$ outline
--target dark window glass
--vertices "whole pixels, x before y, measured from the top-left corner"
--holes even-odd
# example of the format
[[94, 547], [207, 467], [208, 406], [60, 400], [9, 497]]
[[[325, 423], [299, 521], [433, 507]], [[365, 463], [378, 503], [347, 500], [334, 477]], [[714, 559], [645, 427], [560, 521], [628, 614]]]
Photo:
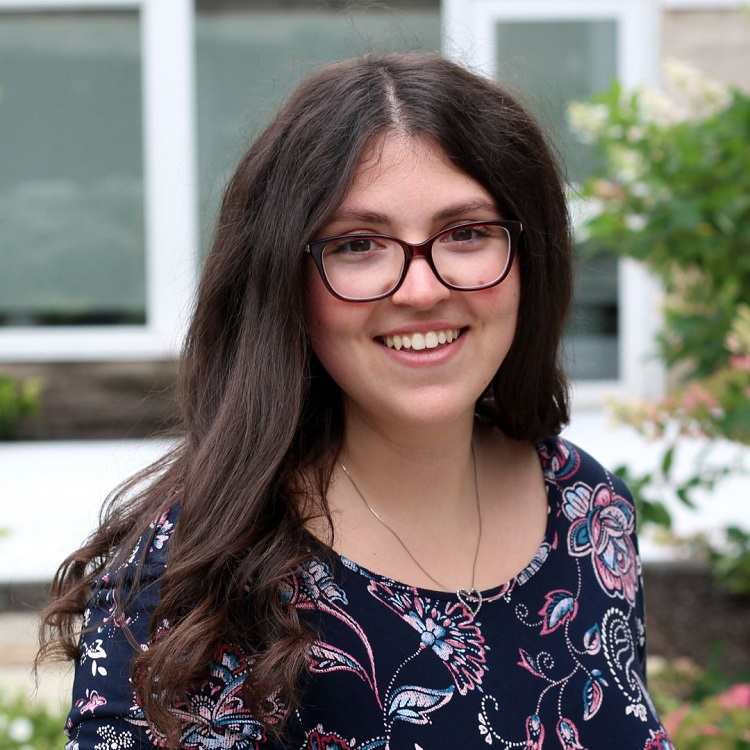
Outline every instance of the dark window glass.
[[0, 251], [0, 326], [51, 325], [141, 324], [145, 322], [146, 279], [144, 241], [142, 116], [139, 23], [136, 12], [62, 12], [58, 13], [0, 13]]

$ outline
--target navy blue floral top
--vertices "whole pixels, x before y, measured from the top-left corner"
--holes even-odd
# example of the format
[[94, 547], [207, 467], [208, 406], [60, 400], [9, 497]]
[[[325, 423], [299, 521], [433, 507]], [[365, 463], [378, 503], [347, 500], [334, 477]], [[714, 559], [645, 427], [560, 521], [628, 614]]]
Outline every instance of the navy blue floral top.
[[[485, 601], [475, 618], [455, 594], [419, 589], [374, 574], [342, 557], [332, 567], [318, 559], [291, 575], [280, 594], [315, 624], [319, 636], [309, 653], [309, 671], [300, 708], [289, 719], [285, 747], [307, 750], [434, 750], [482, 747], [573, 750], [671, 750], [644, 684], [645, 641], [643, 605], [633, 503], [624, 485], [581, 450], [556, 437], [537, 446], [548, 489], [549, 513], [545, 538], [531, 563], [517, 577], [483, 594]], [[74, 704], [68, 718], [69, 750], [122, 750], [165, 746], [149, 727], [130, 684], [130, 663], [135, 650], [122, 631], [126, 623], [143, 649], [147, 649], [149, 620], [158, 596], [158, 579], [167, 564], [169, 539], [178, 517], [176, 510], [158, 520], [124, 566], [104, 579], [85, 614], [85, 626], [99, 626], [84, 636], [74, 682]], [[176, 710], [183, 723], [181, 747], [193, 750], [274, 748], [263, 727], [244, 706], [241, 688], [253, 666], [239, 648], [227, 643], [217, 650], [209, 679]], [[120, 576], [131, 579], [146, 544], [146, 580], [157, 584], [142, 587], [125, 616], [115, 614], [114, 582]], [[280, 698], [267, 722], [277, 721], [285, 709]]]

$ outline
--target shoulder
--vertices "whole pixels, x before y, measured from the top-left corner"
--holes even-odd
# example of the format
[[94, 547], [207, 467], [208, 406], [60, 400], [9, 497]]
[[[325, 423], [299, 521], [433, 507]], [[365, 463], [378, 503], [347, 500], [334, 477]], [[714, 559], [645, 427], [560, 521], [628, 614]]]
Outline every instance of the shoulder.
[[544, 441], [539, 450], [548, 486], [554, 489], [549, 493], [551, 510], [560, 538], [565, 540], [563, 548], [572, 560], [590, 560], [591, 566], [583, 565], [580, 570], [592, 572], [602, 591], [609, 597], [623, 600], [629, 605], [636, 605], [640, 590], [640, 564], [638, 553], [635, 504], [624, 483], [576, 445], [558, 437]]
[[157, 580], [167, 567], [171, 540], [177, 526], [180, 508], [179, 503], [175, 503], [166, 511], [150, 521], [146, 529], [131, 548], [122, 550], [115, 557], [110, 565], [94, 584], [93, 597], [96, 598], [100, 590], [124, 585], [129, 587], [138, 582]]
[[[151, 640], [152, 617], [159, 601], [159, 581], [168, 563], [169, 544], [176, 526], [179, 508], [177, 504], [151, 522], [132, 548], [124, 551], [96, 581], [84, 613], [79, 644], [80, 655], [75, 666], [73, 700], [66, 727], [71, 740], [68, 747], [132, 747], [138, 737], [139, 747], [150, 747], [148, 733], [143, 727], [139, 728], [131, 721], [138, 713], [139, 707], [129, 678], [133, 659], [137, 653], [148, 648]], [[120, 745], [110, 744], [117, 738]]]
[[537, 449], [544, 475], [547, 482], [563, 488], [575, 486], [578, 482], [593, 486], [597, 486], [603, 483], [610, 487], [613, 492], [632, 501], [629, 490], [624, 482], [583, 449], [571, 442], [559, 436], [551, 436], [537, 443]]

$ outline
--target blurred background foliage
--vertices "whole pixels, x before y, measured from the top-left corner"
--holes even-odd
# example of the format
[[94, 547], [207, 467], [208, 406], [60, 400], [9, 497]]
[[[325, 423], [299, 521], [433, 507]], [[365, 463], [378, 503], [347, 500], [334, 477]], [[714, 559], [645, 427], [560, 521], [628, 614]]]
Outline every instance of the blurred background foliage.
[[17, 379], [13, 377], [0, 375], [0, 440], [8, 440], [13, 439], [20, 424], [23, 419], [38, 415], [40, 410], [40, 400], [43, 389], [43, 384], [40, 378]]
[[[618, 83], [588, 101], [571, 104], [569, 121], [580, 139], [592, 145], [600, 156], [599, 166], [579, 189], [585, 217], [579, 234], [586, 252], [634, 259], [644, 264], [660, 283], [664, 293], [658, 351], [669, 371], [669, 392], [657, 402], [618, 403], [613, 406], [616, 417], [648, 437], [662, 440], [663, 452], [651, 471], [637, 473], [625, 466], [619, 467], [640, 505], [641, 521], [669, 528], [672, 519], [663, 498], [668, 493], [689, 507], [727, 477], [744, 470], [741, 446], [750, 446], [750, 147], [750, 95], [710, 79], [691, 66], [672, 60], [665, 62], [663, 87], [625, 91]], [[750, 597], [750, 535], [738, 526], [726, 529], [723, 538], [692, 540], [712, 566], [721, 584], [732, 594]], [[702, 438], [705, 444], [687, 475], [674, 469], [683, 438]], [[715, 446], [728, 443], [738, 446], [736, 461], [716, 463]]]

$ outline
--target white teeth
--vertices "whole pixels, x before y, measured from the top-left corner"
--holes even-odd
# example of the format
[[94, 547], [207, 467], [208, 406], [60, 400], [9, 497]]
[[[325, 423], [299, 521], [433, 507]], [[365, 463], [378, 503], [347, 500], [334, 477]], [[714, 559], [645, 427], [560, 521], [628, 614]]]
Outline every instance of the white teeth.
[[460, 329], [446, 329], [438, 331], [417, 332], [407, 335], [402, 335], [385, 336], [385, 343], [388, 348], [393, 348], [397, 350], [406, 349], [411, 349], [415, 351], [435, 348], [439, 345], [444, 344], [450, 344], [459, 337]]

